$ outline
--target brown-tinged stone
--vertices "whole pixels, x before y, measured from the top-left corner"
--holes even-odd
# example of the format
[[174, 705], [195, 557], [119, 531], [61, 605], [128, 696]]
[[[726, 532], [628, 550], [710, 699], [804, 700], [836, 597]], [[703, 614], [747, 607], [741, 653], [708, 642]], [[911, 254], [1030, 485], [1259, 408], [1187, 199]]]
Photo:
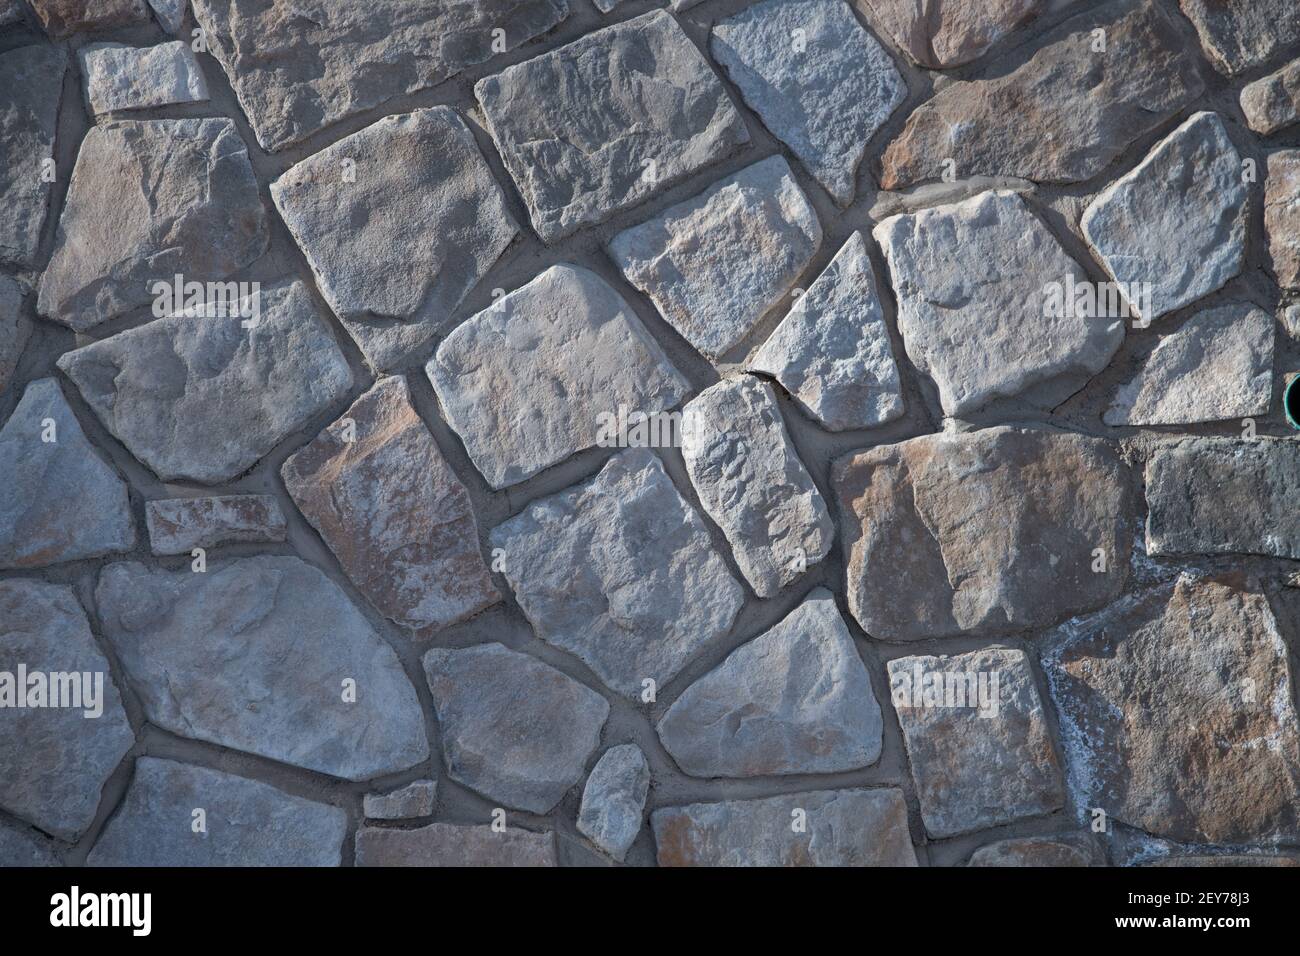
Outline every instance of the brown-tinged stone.
[[1287, 290], [1300, 290], [1300, 150], [1284, 150], [1268, 155], [1268, 175], [1265, 197], [1265, 225], [1273, 268], [1278, 284]]
[[994, 43], [1048, 6], [1047, 0], [867, 0], [868, 5], [883, 28], [887, 30], [901, 49], [920, 66], [933, 69], [948, 69], [979, 59]]
[[145, 513], [152, 554], [159, 555], [189, 554], [194, 548], [206, 548], [235, 543], [272, 543], [285, 541], [287, 521], [274, 496], [250, 494], [190, 498], [163, 499], [146, 502]]
[[509, 826], [499, 833], [487, 825], [469, 826], [435, 823], [416, 829], [361, 827], [356, 838], [356, 865], [361, 867], [557, 867], [553, 833], [537, 833]]
[[1240, 94], [1240, 104], [1251, 129], [1266, 137], [1300, 120], [1300, 58], [1282, 69], [1245, 86]]
[[1182, 12], [1195, 26], [1205, 51], [1220, 71], [1232, 76], [1265, 64], [1281, 52], [1294, 47], [1300, 40], [1300, 20], [1294, 0], [1179, 0]]
[[32, 8], [43, 27], [53, 38], [60, 39], [76, 34], [107, 30], [148, 21], [148, 8], [143, 0], [29, 0]]
[[1096, 849], [1085, 836], [1063, 836], [1059, 837], [1035, 837], [1008, 839], [985, 845], [974, 852], [967, 865], [973, 867], [1086, 867], [1100, 865], [1102, 861]]

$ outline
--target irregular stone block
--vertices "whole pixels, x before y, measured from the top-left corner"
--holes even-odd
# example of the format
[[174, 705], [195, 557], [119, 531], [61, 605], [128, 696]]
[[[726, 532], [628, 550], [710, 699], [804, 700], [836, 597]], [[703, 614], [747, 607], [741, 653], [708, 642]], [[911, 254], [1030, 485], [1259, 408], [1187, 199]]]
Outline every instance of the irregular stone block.
[[436, 782], [432, 780], [420, 780], [385, 794], [365, 794], [363, 801], [364, 816], [368, 819], [393, 820], [426, 817], [433, 814], [436, 800]]
[[209, 91], [197, 59], [186, 42], [176, 41], [145, 48], [137, 48], [115, 43], [92, 44], [81, 48], [79, 54], [87, 101], [92, 114], [100, 115], [118, 111], [144, 109], [175, 104], [208, 101]]
[[927, 0], [919, 3], [914, 0], [867, 0], [867, 4], [901, 49], [920, 66], [932, 69], [950, 69], [978, 59], [997, 41], [1040, 12], [1046, 5], [1045, 0]]
[[1274, 273], [1280, 287], [1290, 290], [1300, 290], [1300, 150], [1285, 150], [1270, 154], [1268, 158], [1268, 175], [1265, 198], [1265, 226]]
[[250, 494], [191, 498], [162, 499], [146, 502], [145, 513], [152, 554], [158, 555], [190, 554], [194, 548], [209, 548], [231, 543], [271, 543], [284, 541], [286, 537], [286, 520], [276, 499], [270, 496]]
[[1250, 854], [1217, 854], [1211, 855], [1179, 854], [1140, 864], [1144, 866], [1159, 867], [1300, 867], [1300, 857], [1273, 856], [1254, 853]]
[[356, 836], [356, 866], [364, 867], [553, 867], [558, 865], [552, 833], [536, 833], [513, 827], [497, 832], [486, 826], [459, 826], [443, 823], [435, 823], [418, 829], [393, 829], [362, 826]]
[[27, 0], [47, 33], [55, 39], [62, 39], [77, 33], [97, 32], [148, 21], [148, 14], [144, 0]]
[[1085, 837], [1030, 837], [1004, 840], [986, 845], [975, 851], [967, 865], [973, 867], [1089, 867], [1105, 863]]
[[1300, 22], [1292, 0], [1179, 0], [1182, 11], [1195, 26], [1205, 51], [1220, 71], [1231, 76], [1265, 64], [1279, 53], [1300, 42]]
[[32, 332], [32, 324], [23, 310], [24, 295], [20, 286], [7, 276], [0, 275], [0, 394], [7, 387]]
[[14, 23], [21, 23], [24, 19], [24, 8], [19, 0], [0, 0], [0, 26], [7, 26]]
[[68, 64], [67, 53], [60, 47], [33, 45], [0, 53], [0, 141], [5, 144], [4, 162], [0, 164], [0, 262], [21, 267], [34, 264], [48, 212], [54, 169], [54, 148], [65, 72]]
[[635, 744], [625, 744], [608, 749], [594, 767], [585, 786], [577, 823], [578, 830], [618, 861], [622, 862], [640, 830], [650, 781], [650, 771], [644, 755]]
[[1300, 58], [1277, 72], [1246, 85], [1240, 94], [1240, 104], [1251, 129], [1263, 136], [1268, 136], [1288, 126], [1300, 121]]
[[189, 6], [188, 0], [148, 0], [155, 17], [166, 32], [175, 35], [179, 33]]
[[[0, 869], [17, 868], [58, 867], [61, 863], [47, 844], [26, 831], [0, 824]], [[4, 23], [2, 8], [0, 10], [0, 24]]]

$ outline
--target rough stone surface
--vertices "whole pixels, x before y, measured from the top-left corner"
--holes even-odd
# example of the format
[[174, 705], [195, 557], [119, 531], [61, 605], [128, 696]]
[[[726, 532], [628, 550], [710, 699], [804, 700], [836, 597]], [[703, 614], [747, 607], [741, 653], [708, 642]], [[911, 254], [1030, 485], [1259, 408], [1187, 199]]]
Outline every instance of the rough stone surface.
[[618, 861], [622, 862], [641, 828], [650, 779], [650, 771], [643, 752], [633, 743], [608, 748], [594, 767], [585, 786], [577, 822], [577, 829]]
[[916, 63], [929, 69], [948, 69], [976, 60], [991, 46], [1022, 23], [1041, 12], [1048, 4], [1045, 0], [924, 0], [867, 0], [867, 4], [901, 49]]
[[88, 105], [94, 114], [100, 115], [118, 111], [142, 109], [167, 105], [207, 101], [209, 97], [207, 84], [197, 60], [189, 45], [181, 40], [145, 48], [138, 48], [114, 43], [94, 44], [81, 48], [79, 54]]
[[[1005, 175], [1049, 183], [1077, 182], [1095, 177], [1137, 139], [1162, 124], [1205, 90], [1195, 57], [1169, 16], [1149, 0], [1125, 0], [1080, 13], [1050, 32], [1028, 62], [996, 78], [952, 83], [916, 110], [885, 152], [881, 179], [884, 189], [896, 189], [942, 177], [946, 160], [954, 160], [958, 176]], [[1093, 30], [1104, 29], [1107, 46], [1105, 54], [1092, 53]]]
[[1035, 390], [1025, 397], [1051, 408], [1107, 364], [1124, 339], [1122, 318], [1090, 318], [1065, 308], [1054, 309], [1048, 286], [1089, 281], [1019, 194], [1001, 190], [986, 192], [964, 201], [888, 218], [872, 231], [885, 253], [898, 302], [898, 325], [907, 353], [919, 372], [933, 380], [944, 415], [963, 415], [996, 400]]
[[[1044, 626], [1114, 600], [1125, 584], [1130, 546], [1130, 495], [1127, 471], [1109, 445], [1099, 439], [1041, 429], [998, 427], [967, 433], [931, 435], [855, 453], [835, 463], [832, 481], [841, 511], [850, 611], [869, 635], [880, 640], [905, 641], [967, 633], [986, 634]], [[1102, 549], [1106, 571], [1094, 573], [1095, 549]]]
[[1131, 171], [1102, 192], [1085, 211], [1080, 222], [1084, 234], [1111, 276], [1127, 290], [1150, 287], [1149, 295], [1127, 296], [1140, 318], [1148, 323], [1217, 290], [1243, 269], [1247, 234], [1249, 187], [1242, 182], [1242, 161], [1217, 113], [1202, 112], [1195, 114], [1160, 143]]
[[368, 819], [393, 820], [426, 817], [433, 814], [436, 800], [436, 781], [421, 779], [391, 792], [379, 794], [366, 794], [363, 801], [364, 816]]
[[1179, 0], [1182, 11], [1194, 24], [1206, 53], [1220, 71], [1231, 76], [1265, 64], [1282, 51], [1300, 42], [1300, 21], [1292, 0]]
[[145, 514], [152, 553], [156, 555], [190, 554], [195, 547], [205, 549], [226, 544], [283, 542], [286, 536], [286, 520], [277, 500], [273, 496], [249, 494], [190, 498], [160, 499], [146, 502]]
[[446, 106], [385, 118], [295, 165], [270, 185], [273, 201], [306, 257], [322, 293], [375, 367], [391, 368], [425, 344], [450, 318], [454, 310], [511, 243], [519, 231], [470, 131], [460, 117]]
[[298, 558], [262, 556], [208, 566], [206, 572], [151, 570], [136, 562], [110, 565], [100, 575], [95, 595], [102, 626], [151, 722], [178, 735], [218, 744], [350, 780], [361, 780], [406, 769], [429, 758], [425, 725], [417, 695], [393, 650], [379, 637], [335, 583]]
[[1267, 136], [1300, 121], [1300, 59], [1292, 62], [1282, 69], [1245, 86], [1240, 94], [1240, 103], [1250, 128], [1261, 135]]
[[210, 282], [224, 279], [263, 255], [268, 243], [267, 218], [245, 145], [229, 119], [171, 119], [141, 122], [119, 120], [91, 128], [81, 145], [55, 241], [55, 249], [40, 286], [39, 313], [81, 332], [155, 300], [154, 284], [183, 274], [185, 281]]
[[520, 606], [539, 638], [578, 656], [608, 687], [630, 698], [642, 694], [645, 679], [662, 688], [702, 649], [728, 632], [742, 604], [743, 590], [713, 548], [703, 520], [681, 497], [656, 456], [646, 449], [631, 449], [614, 456], [593, 480], [537, 502], [491, 531], [490, 540], [504, 554], [504, 570]]
[[1096, 616], [1062, 627], [1043, 661], [1060, 717], [1078, 805], [1103, 809], [1112, 818], [1155, 835], [1186, 842], [1238, 844], [1296, 840], [1300, 829], [1300, 734], [1292, 694], [1288, 653], [1265, 595], [1239, 577], [1196, 580], [1187, 576], [1125, 600]]
[[1265, 225], [1273, 268], [1278, 284], [1285, 289], [1300, 290], [1300, 150], [1286, 150], [1270, 154], [1268, 160], [1268, 177], [1265, 199]]
[[716, 360], [746, 337], [763, 316], [787, 294], [821, 245], [822, 230], [815, 211], [797, 184], [785, 158], [777, 156], [760, 161], [719, 182], [696, 197], [669, 208], [658, 217], [617, 234], [609, 244], [609, 252], [629, 282], [649, 296], [665, 319], [705, 356]]
[[1003, 840], [981, 847], [971, 857], [967, 865], [974, 867], [1087, 867], [1097, 865], [1101, 862], [1086, 838], [1036, 837]]
[[[46, 867], [56, 867], [61, 865], [58, 859], [47, 845], [33, 834], [0, 823], [0, 869], [21, 867], [25, 868]], [[0, 12], [0, 23], [4, 23], [2, 11]]]
[[444, 0], [261, 0], [193, 0], [196, 19], [207, 35], [212, 53], [222, 65], [263, 148], [273, 152], [303, 140], [327, 126], [380, 105], [393, 98], [433, 87], [463, 70], [516, 47], [552, 29], [568, 16], [568, 0], [478, 0], [450, 3]]
[[778, 774], [847, 772], [875, 763], [881, 755], [883, 723], [868, 673], [829, 591], [818, 588], [794, 611], [773, 628], [736, 650], [718, 667], [688, 687], [669, 709], [656, 728], [665, 747], [685, 773], [701, 777], [746, 777]]
[[[143, 756], [136, 761], [132, 782], [120, 808], [109, 822], [86, 862], [91, 866], [211, 867], [216, 866], [339, 866], [348, 821], [345, 810], [285, 793], [266, 784], [211, 769]], [[203, 809], [207, 832], [193, 832], [194, 810]]]
[[774, 377], [806, 414], [826, 428], [835, 431], [879, 426], [904, 415], [904, 404], [899, 375], [864, 237], [855, 231], [806, 293], [801, 296], [747, 366], [750, 370]]
[[1143, 863], [1142, 866], [1166, 867], [1300, 867], [1300, 857], [1288, 857], [1257, 854], [1218, 854], [1212, 855], [1176, 854], [1162, 859]]
[[252, 466], [282, 440], [344, 397], [352, 385], [352, 372], [302, 282], [282, 282], [260, 290], [260, 316], [246, 320], [235, 316], [177, 315], [148, 323], [63, 355], [57, 362], [107, 429], [163, 480], [187, 479], [211, 485], [232, 479]]
[[6, 389], [32, 333], [32, 324], [23, 310], [24, 295], [20, 286], [7, 276], [0, 275], [0, 394]]
[[686, 406], [690, 434], [681, 448], [687, 472], [705, 511], [721, 527], [731, 546], [738, 567], [760, 597], [771, 597], [822, 559], [830, 550], [835, 529], [825, 504], [788, 435], [771, 386], [747, 375], [711, 386]]
[[844, 0], [766, 0], [716, 24], [711, 34], [710, 53], [725, 69], [747, 103], [842, 207], [851, 204], [856, 190], [856, 173], [871, 138], [906, 97], [906, 86], [888, 54], [862, 26]]
[[97, 32], [140, 23], [148, 20], [148, 10], [144, 0], [28, 0], [39, 21], [49, 35], [57, 40], [78, 33]]
[[[888, 662], [893, 702], [902, 730], [926, 832], [935, 839], [949, 837], [1055, 811], [1064, 805], [1063, 776], [1030, 665], [1023, 651], [991, 648], [958, 655], [901, 657]], [[932, 683], [942, 680], [943, 691], [932, 693]]]
[[724, 156], [749, 140], [748, 130], [708, 63], [671, 16], [660, 10], [605, 29], [479, 81], [475, 89], [493, 139], [530, 212], [534, 230], [548, 244], [635, 205]]
[[1274, 317], [1249, 303], [1235, 303], [1203, 311], [1173, 333], [1161, 339], [1136, 376], [1120, 387], [1103, 419], [1108, 425], [1167, 425], [1232, 419], [1267, 414], [1271, 403], [1273, 373]]
[[[907, 812], [901, 790], [886, 788], [870, 790], [825, 790], [759, 799], [704, 803], [659, 809], [652, 816], [660, 866], [916, 866], [916, 859], [907, 824]], [[792, 832], [792, 812], [802, 809], [806, 815], [806, 832]]]
[[674, 367], [623, 297], [592, 271], [567, 265], [556, 265], [458, 327], [441, 345], [426, 369], [450, 426], [459, 434], [477, 468], [495, 489], [518, 483], [581, 450], [597, 445], [602, 417], [617, 415], [621, 407], [650, 416], [671, 409], [686, 397], [690, 384]]
[[155, 17], [163, 28], [169, 33], [175, 35], [179, 33], [189, 6], [189, 0], [148, 0]]
[[23, 7], [19, 0], [0, 0], [0, 26], [7, 26], [16, 23], [21, 23], [24, 19]]
[[536, 813], [548, 813], [581, 778], [586, 764], [599, 744], [601, 730], [610, 710], [605, 698], [557, 670], [525, 654], [493, 643], [455, 650], [436, 648], [424, 655], [424, 667], [440, 727], [449, 776], [462, 784], [506, 805]]
[[0, 433], [0, 488], [6, 489], [0, 500], [0, 569], [29, 569], [129, 550], [137, 541], [126, 483], [89, 443], [55, 379], [44, 379], [31, 383]]
[[418, 829], [395, 829], [362, 827], [356, 837], [356, 865], [362, 867], [553, 867], [557, 865], [553, 834], [532, 832], [511, 826], [498, 833], [487, 826], [459, 826], [443, 823], [435, 823]]
[[52, 184], [46, 174], [48, 162], [53, 158], [64, 76], [68, 63], [67, 53], [60, 47], [33, 45], [0, 53], [0, 141], [4, 147], [0, 173], [0, 262], [21, 266], [34, 264], [48, 212]]
[[293, 501], [339, 559], [345, 572], [381, 613], [421, 638], [470, 616], [500, 600], [480, 551], [478, 525], [465, 488], [442, 456], [424, 422], [413, 408], [405, 378], [383, 378], [315, 439], [285, 462], [281, 472]]

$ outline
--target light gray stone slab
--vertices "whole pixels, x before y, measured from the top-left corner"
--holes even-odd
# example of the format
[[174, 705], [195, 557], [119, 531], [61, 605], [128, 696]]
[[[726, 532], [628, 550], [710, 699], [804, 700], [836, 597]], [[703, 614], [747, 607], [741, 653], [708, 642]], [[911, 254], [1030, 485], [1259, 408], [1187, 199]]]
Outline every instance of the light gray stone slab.
[[189, 45], [181, 40], [140, 48], [114, 43], [90, 44], [78, 50], [88, 104], [92, 114], [101, 115], [116, 112], [206, 101], [210, 98], [207, 84], [197, 60]]
[[190, 554], [194, 548], [210, 548], [226, 544], [283, 542], [286, 536], [286, 520], [277, 500], [269, 495], [246, 494], [204, 497], [161, 499], [146, 502], [145, 514], [152, 553], [156, 555]]
[[175, 35], [179, 34], [189, 7], [189, 0], [148, 0], [155, 17], [166, 32]]
[[419, 780], [387, 793], [365, 794], [363, 801], [364, 816], [368, 819], [395, 820], [427, 817], [433, 815], [437, 791], [436, 780]]
[[1265, 64], [1300, 41], [1300, 19], [1291, 0], [1179, 0], [1182, 11], [1195, 26], [1205, 51], [1219, 70], [1231, 76]]
[[650, 780], [650, 770], [643, 752], [634, 744], [625, 744], [609, 748], [596, 763], [586, 783], [577, 821], [577, 829], [618, 861], [622, 862], [641, 829]]
[[1267, 136], [1300, 121], [1300, 58], [1278, 71], [1246, 85], [1240, 93], [1240, 103], [1250, 128], [1261, 135]]
[[358, 832], [356, 840], [356, 866], [361, 867], [553, 867], [558, 865], [553, 834], [549, 832], [537, 833], [509, 826], [498, 833], [489, 826], [461, 826], [444, 823], [435, 823], [418, 829], [392, 829], [363, 826]]
[[58, 173], [52, 162], [68, 55], [63, 48], [39, 44], [0, 53], [0, 142], [5, 143], [4, 162], [0, 164], [0, 262], [18, 266], [33, 266], [49, 210], [50, 194]]

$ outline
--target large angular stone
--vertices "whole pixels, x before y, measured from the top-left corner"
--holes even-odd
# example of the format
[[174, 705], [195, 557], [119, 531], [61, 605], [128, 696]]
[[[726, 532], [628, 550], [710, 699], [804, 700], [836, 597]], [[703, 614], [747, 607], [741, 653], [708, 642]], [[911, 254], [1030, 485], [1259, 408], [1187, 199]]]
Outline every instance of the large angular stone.
[[[738, 800], [664, 808], [651, 815], [660, 866], [916, 866], [917, 862], [908, 827], [906, 807], [901, 790], [886, 788], [816, 791], [752, 800]], [[806, 827], [795, 827], [801, 816]]]
[[88, 105], [93, 114], [100, 115], [118, 111], [142, 109], [185, 103], [208, 101], [209, 97], [207, 84], [197, 60], [189, 45], [181, 40], [144, 48], [139, 48], [113, 43], [92, 44], [81, 48], [79, 54]]
[[1004, 840], [982, 846], [972, 855], [967, 865], [973, 867], [1087, 867], [1097, 865], [1103, 862], [1085, 837], [1029, 837]]
[[609, 748], [602, 756], [593, 769], [585, 786], [577, 823], [577, 829], [618, 861], [622, 862], [641, 828], [650, 779], [650, 770], [643, 753], [634, 743]]
[[478, 528], [468, 493], [439, 451], [426, 425], [412, 406], [406, 380], [400, 376], [381, 379], [316, 439], [285, 462], [281, 473], [294, 502], [321, 535], [359, 589], [382, 614], [421, 637], [466, 618], [500, 600], [480, 551]]
[[952, 656], [921, 656], [897, 658], [888, 663], [893, 703], [899, 719], [927, 833], [934, 838], [945, 838], [1052, 812], [1064, 804], [1063, 777], [1030, 665], [1022, 651], [993, 648]]
[[656, 727], [666, 749], [687, 774], [702, 777], [745, 777], [778, 774], [846, 772], [868, 766], [880, 758], [883, 728], [881, 713], [866, 669], [829, 591], [818, 588], [794, 611], [773, 628], [733, 652], [716, 668], [684, 690]]
[[519, 230], [468, 127], [452, 109], [442, 106], [385, 118], [298, 163], [270, 185], [272, 198], [312, 269], [324, 296], [376, 368], [390, 368], [429, 341], [515, 238]]
[[704, 355], [715, 360], [739, 343], [769, 310], [782, 300], [816, 253], [823, 235], [816, 213], [795, 180], [786, 159], [774, 155], [718, 182], [696, 197], [669, 208], [658, 217], [617, 234], [609, 244], [609, 254], [630, 282], [650, 297], [666, 320]]
[[932, 69], [949, 69], [978, 59], [996, 42], [1045, 8], [1048, 0], [882, 0], [867, 0], [867, 4], [901, 49], [920, 66]]
[[130, 550], [136, 541], [127, 485], [88, 441], [55, 379], [42, 379], [30, 384], [0, 434], [0, 535], [0, 569], [28, 569]]
[[423, 709], [394, 651], [379, 637], [336, 584], [299, 558], [265, 556], [238, 560], [200, 572], [152, 570], [134, 562], [109, 565], [100, 575], [96, 596], [104, 634], [112, 644], [151, 722], [175, 734], [248, 752], [342, 778], [360, 780], [404, 770], [429, 758]]
[[1111, 601], [1123, 590], [1131, 545], [1129, 476], [1111, 446], [1098, 439], [1042, 429], [998, 427], [973, 432], [930, 435], [853, 454], [835, 463], [831, 480], [839, 503], [847, 568], [849, 608], [866, 633], [879, 640], [910, 641], [968, 633], [987, 634], [1044, 626]]
[[7, 276], [0, 275], [0, 394], [6, 389], [32, 333], [32, 324], [23, 310], [24, 294], [20, 286]]
[[257, 0], [193, 0], [194, 13], [213, 54], [221, 64], [264, 150], [273, 152], [299, 142], [330, 125], [380, 105], [393, 98], [433, 87], [463, 70], [519, 46], [553, 28], [569, 14], [567, 0]]
[[747, 103], [842, 207], [851, 204], [856, 190], [856, 173], [871, 138], [906, 97], [906, 86], [888, 54], [861, 25], [843, 0], [766, 0], [716, 24], [711, 34], [710, 53], [725, 69]]
[[137, 457], [166, 481], [183, 478], [211, 485], [229, 480], [246, 471], [281, 441], [346, 395], [353, 383], [351, 370], [302, 282], [281, 282], [260, 291], [260, 316], [254, 320], [202, 315], [175, 315], [137, 327], [63, 355], [57, 362], [104, 425]]
[[284, 541], [286, 536], [286, 520], [277, 500], [269, 495], [228, 495], [208, 497], [164, 499], [146, 502], [145, 514], [152, 553], [156, 555], [190, 554], [194, 548], [207, 548], [236, 543], [270, 543]]
[[[0, 869], [17, 868], [56, 867], [62, 865], [49, 846], [31, 833], [0, 823]], [[3, 5], [0, 3], [0, 24], [3, 24]]]
[[462, 784], [508, 806], [541, 814], [548, 813], [581, 778], [586, 764], [597, 747], [610, 706], [603, 697], [559, 671], [525, 654], [494, 643], [461, 649], [431, 649], [424, 657], [424, 666], [440, 728], [449, 776]]
[[563, 264], [552, 267], [458, 327], [445, 339], [426, 368], [449, 424], [459, 434], [477, 468], [495, 489], [515, 484], [601, 441], [601, 419], [619, 414], [620, 406], [649, 416], [675, 407], [691, 389], [625, 300], [600, 277], [585, 269]]
[[1251, 129], [1265, 137], [1300, 121], [1300, 58], [1282, 69], [1245, 86], [1240, 94], [1240, 104]]
[[1293, 701], [1288, 651], [1263, 592], [1236, 577], [1198, 580], [1184, 574], [1179, 580], [1130, 597], [1086, 620], [1070, 622], [1052, 637], [1043, 661], [1059, 715], [1078, 806], [1104, 809], [1109, 817], [1153, 834], [1184, 842], [1225, 844], [1295, 842], [1300, 833], [1300, 730]]
[[4, 143], [0, 167], [0, 262], [20, 266], [32, 265], [36, 257], [49, 207], [56, 130], [68, 57], [61, 47], [34, 45], [0, 53], [0, 143]]
[[826, 428], [834, 431], [874, 427], [903, 416], [904, 406], [899, 375], [863, 234], [855, 231], [810, 288], [797, 301], [748, 365], [749, 370], [772, 376], [788, 391], [803, 411]]
[[397, 829], [362, 827], [356, 836], [356, 866], [361, 867], [553, 867], [558, 865], [552, 832], [537, 833], [509, 826], [499, 832], [488, 826], [460, 826], [443, 823], [435, 823], [418, 829]]
[[[882, 162], [882, 187], [893, 190], [941, 177], [954, 161], [958, 177], [1012, 176], [1048, 183], [1069, 183], [1089, 179], [1101, 172], [1134, 141], [1161, 125], [1205, 90], [1194, 54], [1169, 16], [1150, 0], [1123, 0], [1081, 13], [1048, 33], [1032, 59], [995, 78], [951, 83], [913, 113], [903, 131], [889, 145]], [[1095, 30], [1104, 30], [1106, 52], [1094, 52]]]
[[725, 533], [739, 569], [760, 597], [771, 597], [828, 554], [834, 535], [834, 526], [824, 502], [787, 433], [771, 386], [747, 375], [711, 386], [687, 405], [684, 414], [689, 422], [688, 439], [683, 442], [682, 452], [688, 474], [703, 507]]
[[[213, 867], [218, 866], [259, 867], [339, 866], [348, 824], [346, 812], [340, 808], [294, 796], [260, 782], [211, 769], [150, 757], [140, 757], [136, 762], [132, 782], [120, 808], [110, 820], [86, 861], [91, 866]], [[196, 810], [203, 810], [204, 832], [195, 832]]]
[[[106, 659], [93, 639], [86, 616], [71, 588], [29, 580], [13, 579], [0, 582], [0, 731], [0, 807], [58, 837], [73, 842], [95, 819], [103, 786], [133, 744], [134, 737]], [[57, 675], [82, 675], [60, 706], [54, 706], [55, 683], [63, 683]], [[24, 706], [31, 702], [38, 674], [43, 699], [38, 707]]]
[[883, 250], [891, 272], [898, 303], [898, 325], [907, 353], [919, 371], [934, 382], [944, 415], [963, 415], [1000, 398], [1024, 395], [1024, 400], [1051, 408], [1107, 365], [1124, 339], [1123, 318], [1091, 318], [1072, 308], [1056, 307], [1049, 289], [1087, 282], [1087, 276], [1018, 194], [998, 189], [955, 203], [888, 218], [872, 231]]
[[144, 0], [29, 0], [30, 4], [46, 31], [54, 38], [64, 38], [74, 34], [102, 31], [148, 21], [148, 10]]
[[1181, 9], [1195, 26], [1205, 50], [1220, 71], [1232, 76], [1264, 64], [1280, 53], [1300, 43], [1300, 22], [1293, 0], [1180, 0]]
[[1265, 226], [1274, 273], [1280, 286], [1289, 290], [1300, 290], [1300, 150], [1285, 150], [1270, 154], [1268, 158], [1268, 176], [1265, 199]]
[[1140, 164], [1101, 193], [1085, 211], [1080, 221], [1084, 235], [1144, 323], [1176, 310], [1220, 288], [1241, 271], [1244, 263], [1247, 233], [1249, 189], [1242, 181], [1241, 160], [1217, 113], [1198, 112], [1157, 145]]
[[37, 308], [41, 314], [81, 332], [155, 300], [154, 285], [182, 274], [185, 281], [212, 282], [223, 279], [262, 256], [269, 242], [267, 218], [245, 145], [229, 119], [171, 119], [146, 122], [117, 121], [90, 128], [81, 145], [55, 241], [55, 248], [41, 285]]
[[702, 519], [679, 494], [656, 455], [646, 449], [630, 449], [613, 457], [593, 480], [537, 502], [491, 531], [491, 546], [502, 549], [504, 572], [523, 612], [540, 638], [581, 658], [607, 686], [628, 697], [639, 697], [646, 679], [663, 688], [690, 659], [729, 630], [743, 602], [743, 590], [712, 546]]
[[750, 140], [744, 123], [706, 60], [669, 14], [659, 11], [590, 34], [577, 41], [478, 81], [475, 91], [494, 141], [530, 212], [533, 226], [544, 242], [550, 243], [635, 205], [724, 156]]

